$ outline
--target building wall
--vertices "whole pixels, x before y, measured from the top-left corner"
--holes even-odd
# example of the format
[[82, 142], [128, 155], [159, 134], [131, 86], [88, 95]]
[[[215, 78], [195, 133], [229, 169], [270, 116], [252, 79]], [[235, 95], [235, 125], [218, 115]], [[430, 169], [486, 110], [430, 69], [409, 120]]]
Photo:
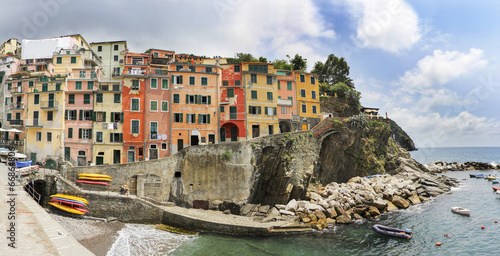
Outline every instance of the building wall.
[[[246, 140], [247, 133], [246, 128], [246, 115], [245, 92], [244, 86], [242, 84], [241, 65], [227, 64], [229, 65], [222, 65], [222, 82], [220, 88], [220, 126], [221, 136], [224, 131], [225, 135], [224, 138], [221, 137], [221, 141], [231, 141], [232, 135], [231, 127], [237, 127], [237, 141]], [[231, 107], [236, 107], [236, 118], [232, 117], [230, 111]], [[228, 90], [233, 90], [233, 97], [228, 96]], [[240, 71], [235, 72], [235, 66], [238, 66]], [[238, 80], [240, 85], [235, 85]]]
[[[297, 98], [295, 80], [293, 71], [280, 71], [277, 76], [278, 84], [278, 97], [285, 100], [291, 98], [292, 106], [278, 105], [278, 117], [281, 119], [292, 119], [292, 115], [297, 115], [297, 104], [296, 100]], [[291, 87], [289, 91], [287, 83], [291, 82]], [[286, 108], [286, 113], [283, 113], [282, 108]]]
[[18, 49], [20, 44], [19, 44], [17, 39], [13, 38], [12, 38], [3, 43], [0, 47], [0, 55], [4, 55], [10, 52], [14, 54], [15, 54]]
[[[146, 92], [145, 101], [146, 99], [145, 130], [146, 142], [145, 155], [146, 159], [154, 159], [163, 158], [169, 156], [170, 151], [170, 147], [169, 143], [171, 134], [170, 125], [170, 106], [171, 102], [170, 95], [170, 82], [168, 72], [163, 75], [150, 74], [148, 77], [148, 87], [146, 88]], [[151, 130], [152, 126], [152, 123], [156, 123], [156, 132]], [[162, 110], [162, 102], [166, 103], [166, 108]], [[155, 156], [152, 151], [156, 151], [157, 155]]]
[[[125, 51], [127, 47], [126, 41], [115, 41], [111, 42], [90, 43], [92, 49], [99, 57], [102, 61], [102, 69], [103, 73], [101, 79], [101, 80], [106, 81], [117, 80], [121, 80], [120, 74], [123, 72]], [[114, 74], [114, 68], [120, 68], [120, 72]], [[115, 50], [115, 45], [118, 45], [118, 50]], [[115, 55], [119, 59], [115, 60]], [[98, 49], [101, 48], [101, 51]]]
[[[319, 99], [319, 83], [317, 77], [315, 74], [298, 71], [295, 71], [295, 78], [297, 90], [297, 110], [301, 119], [302, 126], [302, 130], [311, 129], [315, 125], [321, 121], [321, 113]], [[302, 110], [304, 104], [306, 107], [306, 113]], [[301, 93], [302, 90], [305, 90], [305, 98]], [[316, 113], [313, 113], [313, 106], [317, 107], [316, 108]], [[313, 84], [311, 80], [312, 76], [315, 79]], [[301, 76], [304, 76], [304, 81], [301, 81]], [[315, 99], [313, 96], [313, 90], [315, 93]]]

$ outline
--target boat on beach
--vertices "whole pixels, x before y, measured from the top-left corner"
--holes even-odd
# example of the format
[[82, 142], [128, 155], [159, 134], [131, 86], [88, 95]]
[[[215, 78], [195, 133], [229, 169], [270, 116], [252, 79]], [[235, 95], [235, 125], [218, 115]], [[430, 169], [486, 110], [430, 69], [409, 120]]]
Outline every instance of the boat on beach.
[[399, 238], [410, 239], [411, 237], [410, 235], [414, 233], [412, 231], [407, 229], [405, 230], [395, 228], [391, 227], [384, 226], [382, 225], [376, 224], [372, 226], [372, 228], [375, 232], [383, 235], [395, 237]]
[[454, 212], [458, 214], [470, 216], [470, 210], [462, 207], [451, 207], [451, 210]]

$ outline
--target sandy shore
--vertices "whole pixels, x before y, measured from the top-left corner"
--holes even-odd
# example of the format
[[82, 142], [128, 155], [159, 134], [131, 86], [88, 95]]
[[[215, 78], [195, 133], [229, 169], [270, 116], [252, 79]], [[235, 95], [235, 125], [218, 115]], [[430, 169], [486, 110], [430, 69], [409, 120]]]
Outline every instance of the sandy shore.
[[118, 236], [117, 232], [126, 226], [124, 223], [117, 221], [109, 223], [91, 220], [80, 219], [61, 216], [50, 212], [51, 217], [55, 220], [79, 242], [97, 256], [106, 255]]

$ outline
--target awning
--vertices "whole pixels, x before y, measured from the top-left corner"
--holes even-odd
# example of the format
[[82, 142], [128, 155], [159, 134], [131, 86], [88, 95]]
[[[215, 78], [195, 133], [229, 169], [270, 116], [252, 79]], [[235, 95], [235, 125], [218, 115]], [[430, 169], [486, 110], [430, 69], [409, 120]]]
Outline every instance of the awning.
[[5, 131], [17, 133], [22, 133], [23, 131], [16, 129], [10, 129]]
[[0, 131], [8, 131], [6, 129], [0, 128]]

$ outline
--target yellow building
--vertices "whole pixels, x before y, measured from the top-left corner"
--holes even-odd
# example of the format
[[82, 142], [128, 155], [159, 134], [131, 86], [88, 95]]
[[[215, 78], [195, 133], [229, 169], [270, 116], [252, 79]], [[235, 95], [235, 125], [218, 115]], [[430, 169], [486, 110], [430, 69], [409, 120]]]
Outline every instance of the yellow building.
[[247, 139], [267, 135], [279, 133], [279, 119], [277, 113], [278, 90], [277, 87], [276, 74], [273, 63], [267, 63], [241, 62], [242, 76], [242, 82], [245, 87], [246, 111], [246, 121]]
[[294, 70], [295, 76], [297, 95], [297, 109], [299, 114], [302, 130], [308, 130], [312, 128], [318, 124], [321, 120], [321, 116], [319, 98], [319, 84], [317, 75], [312, 73], [308, 73], [296, 70], [295, 72]]
[[17, 54], [18, 49], [20, 48], [20, 44], [18, 41], [18, 39], [12, 38], [4, 42], [0, 47], [0, 55], [4, 55], [9, 53], [12, 54]]

